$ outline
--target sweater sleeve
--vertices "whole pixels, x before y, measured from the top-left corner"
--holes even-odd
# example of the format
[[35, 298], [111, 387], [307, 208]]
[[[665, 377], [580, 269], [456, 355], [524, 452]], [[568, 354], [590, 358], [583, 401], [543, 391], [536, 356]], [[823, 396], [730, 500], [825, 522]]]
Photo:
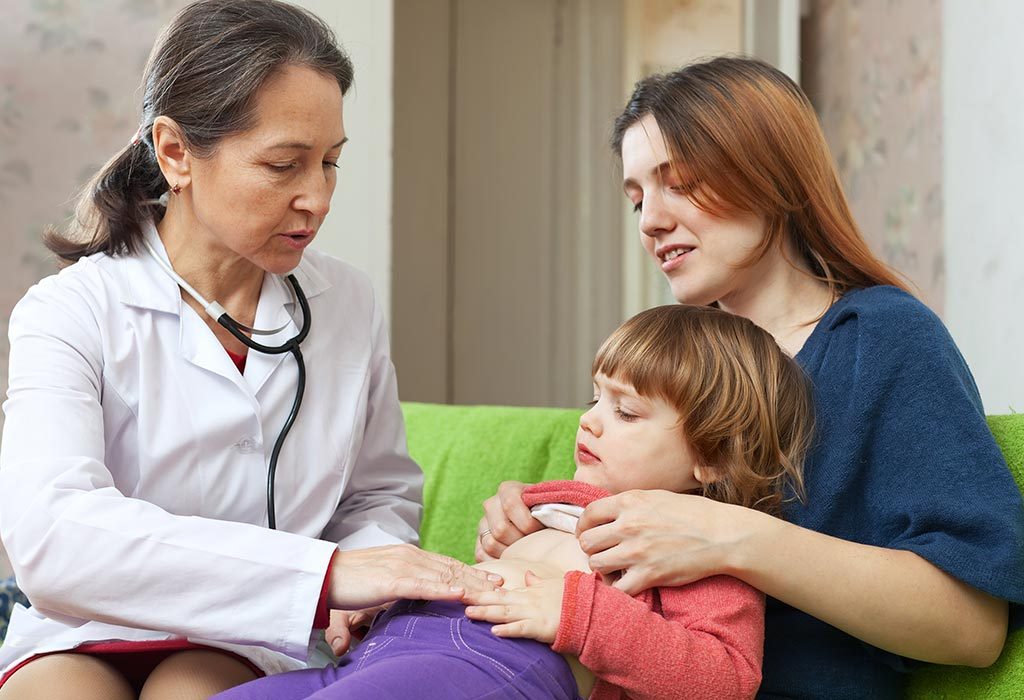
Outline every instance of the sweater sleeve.
[[753, 698], [760, 682], [763, 641], [764, 598], [760, 592], [732, 577], [717, 576], [680, 587], [659, 589], [661, 614], [651, 610], [645, 603], [598, 581], [596, 575], [570, 571], [565, 578], [563, 604], [559, 630], [552, 647], [556, 652], [574, 655], [603, 682], [617, 686], [634, 700], [681, 700], [703, 698]]

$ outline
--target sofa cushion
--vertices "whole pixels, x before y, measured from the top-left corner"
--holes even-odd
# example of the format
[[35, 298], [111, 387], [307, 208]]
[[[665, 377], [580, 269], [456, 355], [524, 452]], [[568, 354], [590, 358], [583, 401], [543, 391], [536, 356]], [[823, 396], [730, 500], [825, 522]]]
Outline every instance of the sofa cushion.
[[425, 471], [424, 518], [421, 530], [421, 543], [424, 548], [445, 553], [467, 562], [473, 561], [477, 525], [482, 513], [482, 502], [494, 493], [503, 480], [516, 480], [532, 483], [546, 480], [571, 478], [574, 471], [573, 455], [576, 429], [581, 411], [575, 409], [518, 408], [483, 406], [462, 406], [404, 403], [410, 453]]
[[[531, 483], [551, 479], [570, 478], [574, 469], [572, 456], [579, 410], [437, 405], [406, 403], [404, 407], [411, 456], [422, 466], [425, 474], [425, 516], [421, 531], [423, 547], [448, 554], [467, 562], [473, 559], [476, 527], [482, 513], [481, 502], [494, 493], [500, 481], [513, 479]], [[988, 669], [928, 665], [910, 675], [906, 696], [915, 700], [955, 698], [1024, 698], [1024, 629], [1012, 633], [998, 662]], [[989, 425], [1005, 455], [1019, 487], [1024, 491], [1024, 415], [989, 416]]]
[[[994, 665], [985, 669], [950, 666], [927, 666], [911, 674], [907, 696], [916, 700], [934, 700], [958, 698], [986, 699], [991, 698], [1024, 698], [1024, 629], [1020, 629], [1010, 635], [1000, 657]], [[989, 426], [1001, 448], [1018, 486], [1024, 494], [1024, 414], [988, 416]]]

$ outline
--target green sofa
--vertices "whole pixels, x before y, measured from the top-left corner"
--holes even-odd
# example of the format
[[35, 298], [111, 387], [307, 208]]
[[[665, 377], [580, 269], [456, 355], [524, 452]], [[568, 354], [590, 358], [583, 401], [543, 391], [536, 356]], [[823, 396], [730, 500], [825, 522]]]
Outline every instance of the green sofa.
[[[475, 533], [483, 500], [494, 493], [500, 481], [512, 479], [528, 482], [571, 477], [573, 470], [572, 456], [579, 411], [562, 409], [448, 406], [408, 403], [403, 405], [407, 425], [409, 449], [426, 473], [425, 514], [422, 529], [423, 547], [448, 554], [467, 562], [473, 559]], [[907, 689], [907, 698], [947, 699], [1024, 698], [1024, 629], [1012, 634], [998, 662], [988, 669], [930, 666], [911, 674]], [[990, 426], [1005, 454], [1019, 486], [1024, 490], [1024, 414], [989, 417]]]
[[[571, 477], [573, 470], [572, 454], [579, 411], [559, 409], [449, 406], [408, 403], [404, 404], [410, 451], [426, 473], [425, 515], [422, 527], [422, 543], [425, 548], [449, 554], [467, 562], [473, 559], [475, 532], [483, 500], [494, 493], [501, 480], [513, 479], [529, 482]], [[908, 685], [907, 698], [948, 699], [1024, 698], [1024, 629], [1011, 636], [1000, 659], [990, 668], [981, 670], [958, 667], [928, 667], [912, 674]], [[1024, 490], [1024, 415], [989, 417], [990, 427], [1004, 451], [1019, 486]], [[0, 590], [0, 602], [8, 606], [20, 595], [12, 582], [9, 590]], [[0, 628], [5, 627], [4, 610], [0, 610]]]

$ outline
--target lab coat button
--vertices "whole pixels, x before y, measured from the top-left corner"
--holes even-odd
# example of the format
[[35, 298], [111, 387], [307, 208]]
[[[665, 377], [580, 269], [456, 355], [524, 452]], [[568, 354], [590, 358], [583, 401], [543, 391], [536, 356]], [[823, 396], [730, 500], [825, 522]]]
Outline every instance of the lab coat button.
[[245, 437], [233, 446], [243, 454], [252, 453], [258, 451], [262, 446], [260, 442], [251, 438]]

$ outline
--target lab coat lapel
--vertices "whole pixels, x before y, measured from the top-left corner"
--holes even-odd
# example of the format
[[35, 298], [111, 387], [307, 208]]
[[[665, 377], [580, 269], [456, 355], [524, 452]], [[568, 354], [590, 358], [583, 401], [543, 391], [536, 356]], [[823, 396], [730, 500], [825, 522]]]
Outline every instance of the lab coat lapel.
[[[278, 333], [268, 336], [253, 336], [254, 340], [267, 346], [279, 346], [297, 335], [300, 327], [292, 316], [297, 313], [301, 324], [301, 312], [298, 308], [290, 284], [282, 277], [267, 273], [264, 277], [263, 285], [256, 313], [254, 327], [258, 329], [270, 329], [285, 326]], [[269, 354], [250, 349], [247, 354], [244, 379], [253, 395], [257, 394], [272, 372], [287, 358], [292, 358], [291, 353]]]
[[[277, 328], [286, 324], [285, 328], [273, 336], [258, 336], [254, 339], [265, 345], [278, 346], [297, 336], [304, 320], [292, 287], [284, 276], [266, 274], [256, 315], [255, 328]], [[270, 376], [286, 358], [294, 364], [292, 353], [270, 355], [253, 350], [249, 350], [246, 362], [245, 379], [254, 395], [258, 393]], [[307, 258], [318, 253], [309, 250], [298, 266], [292, 272], [312, 307], [314, 298], [330, 287], [330, 283]]]
[[[129, 305], [178, 315], [180, 320], [179, 346], [182, 357], [194, 365], [224, 377], [244, 390], [255, 401], [255, 396], [273, 372], [291, 353], [271, 355], [252, 350], [248, 350], [244, 378], [239, 372], [202, 317], [186, 304], [176, 283], [145, 250], [127, 258], [117, 281], [122, 302]], [[285, 327], [273, 336], [256, 336], [255, 340], [266, 345], [277, 346], [298, 334], [301, 313], [290, 284], [283, 277], [267, 273], [264, 279], [255, 319], [255, 327], [261, 329]], [[304, 259], [293, 272], [308, 299], [312, 299], [332, 285], [314, 266]], [[158, 256], [167, 261], [166, 252], [153, 223], [147, 222], [143, 235]]]
[[[251, 393], [235, 366], [201, 316], [185, 303], [178, 285], [144, 248], [132, 256], [125, 257], [123, 265], [113, 268], [115, 283], [119, 285], [121, 301], [129, 306], [176, 315], [179, 319], [179, 352], [183, 359], [203, 369], [224, 377], [240, 388], [247, 394]], [[167, 254], [154, 226], [149, 222], [143, 230], [143, 235], [155, 254], [166, 262]]]
[[221, 344], [203, 318], [181, 299], [179, 312], [180, 324], [179, 349], [182, 355], [187, 361], [203, 369], [222, 376], [237, 386], [247, 395], [251, 394], [245, 381]]

